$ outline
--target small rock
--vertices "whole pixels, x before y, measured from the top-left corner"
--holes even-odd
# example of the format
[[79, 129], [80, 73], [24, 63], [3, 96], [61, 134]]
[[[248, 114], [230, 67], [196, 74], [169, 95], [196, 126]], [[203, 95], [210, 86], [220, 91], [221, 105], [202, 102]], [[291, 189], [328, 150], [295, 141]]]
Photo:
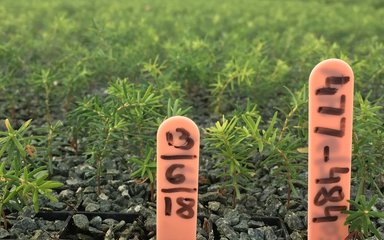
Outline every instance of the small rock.
[[240, 240], [251, 240], [251, 239], [247, 233], [241, 232], [240, 235]]
[[264, 240], [264, 232], [262, 231], [258, 228], [252, 228], [248, 229], [248, 236], [253, 240]]
[[244, 204], [247, 209], [251, 209], [255, 208], [256, 204], [254, 203], [257, 203], [257, 198], [254, 196], [250, 195], [249, 194], [245, 200], [245, 203]]
[[85, 207], [85, 211], [90, 212], [95, 212], [99, 210], [100, 209], [100, 205], [94, 203], [90, 203]]
[[96, 228], [100, 229], [102, 222], [102, 218], [99, 216], [95, 216], [97, 217], [92, 218], [90, 222], [90, 225]]
[[2, 228], [0, 228], [0, 239], [3, 239], [9, 237], [10, 235], [8, 231]]
[[238, 239], [238, 235], [237, 234], [230, 225], [230, 223], [227, 219], [221, 218], [220, 218], [216, 221], [216, 225], [219, 232], [224, 236], [229, 239]]
[[251, 228], [257, 228], [265, 226], [265, 223], [263, 221], [259, 221], [251, 220], [248, 222], [248, 227]]
[[127, 190], [127, 185], [121, 185], [118, 187], [118, 191], [120, 192], [124, 192], [122, 191]]
[[199, 202], [204, 203], [202, 204], [212, 201], [217, 201], [224, 204], [226, 203], [227, 199], [218, 193], [216, 192], [208, 192], [204, 194], [199, 194]]
[[152, 231], [156, 231], [156, 218], [154, 217], [149, 217], [151, 218], [147, 218], [144, 225], [145, 225], [145, 228], [150, 232]]
[[87, 186], [87, 188], [86, 186], [83, 192], [84, 193], [95, 193], [95, 188], [91, 186]]
[[89, 232], [93, 234], [100, 235], [104, 235], [104, 232], [94, 227], [89, 227]]
[[139, 213], [141, 211], [142, 207], [141, 205], [138, 205], [134, 207], [134, 211], [137, 213]]
[[61, 210], [65, 209], [66, 205], [65, 203], [61, 202], [53, 202], [51, 201], [47, 203], [47, 207], [52, 208], [54, 210]]
[[273, 195], [266, 195], [268, 196], [266, 202], [266, 209], [270, 210], [267, 212], [271, 214], [269, 215], [275, 215], [275, 213], [277, 213], [280, 207], [283, 205], [281, 201], [278, 196], [271, 194]]
[[107, 169], [107, 175], [116, 176], [120, 174], [120, 171], [116, 169]]
[[271, 240], [275, 240], [278, 239], [274, 232], [273, 228], [268, 226], [264, 226], [266, 227], [259, 228], [264, 232], [265, 239]]
[[294, 212], [288, 211], [288, 212], [283, 220], [287, 223], [288, 227], [292, 230], [300, 230], [304, 229], [304, 226], [300, 218]]
[[65, 221], [57, 220], [55, 220], [53, 225], [55, 229], [55, 230], [59, 231], [65, 228], [66, 224]]
[[239, 224], [238, 224], [233, 227], [235, 231], [240, 232], [247, 232], [248, 228], [248, 224], [246, 220], [241, 220]]
[[208, 202], [208, 209], [212, 210], [210, 211], [216, 211], [214, 212], [218, 211], [221, 205], [220, 202], [214, 201], [210, 201], [212, 202]]
[[87, 217], [85, 215], [81, 214], [76, 214], [73, 216], [73, 220], [76, 227], [82, 230], [88, 230], [89, 228], [89, 221]]
[[196, 239], [197, 240], [206, 240], [206, 238], [200, 234], [197, 234]]
[[66, 189], [62, 191], [59, 194], [59, 199], [64, 200], [72, 199], [74, 196], [74, 192], [72, 190]]
[[77, 233], [76, 236], [77, 237], [73, 239], [86, 240], [92, 240], [96, 239], [92, 236], [87, 235], [82, 233]]
[[108, 200], [109, 198], [105, 193], [101, 193], [98, 197], [102, 200]]
[[74, 168], [75, 172], [78, 176], [83, 177], [85, 173], [89, 172], [93, 173], [93, 176], [95, 172], [95, 168], [92, 166], [88, 164], [83, 164], [78, 166], [77, 166]]
[[290, 238], [293, 240], [303, 240], [302, 236], [298, 233], [300, 232], [295, 231], [290, 234]]
[[16, 224], [11, 228], [17, 228], [26, 231], [33, 231], [38, 229], [38, 227], [34, 220], [28, 217], [24, 217], [21, 221], [16, 222]]
[[19, 212], [19, 216], [25, 217], [32, 218], [34, 217], [36, 213], [35, 212], [33, 206], [28, 205], [24, 207], [23, 208], [21, 212]]
[[230, 222], [228, 223], [232, 226], [233, 226], [239, 223], [240, 221], [240, 216], [239, 212], [235, 209], [231, 209], [229, 210], [224, 214], [224, 218]]
[[119, 231], [123, 226], [124, 228], [125, 223], [126, 224], [124, 220], [120, 221], [113, 229], [115, 231]]
[[115, 219], [113, 219], [107, 218], [109, 219], [104, 219], [103, 222], [104, 223], [108, 225], [108, 226], [112, 226], [118, 223], [117, 222]]
[[108, 231], [110, 229], [110, 225], [109, 227], [108, 225], [103, 223], [104, 224], [100, 224], [102, 225], [98, 228], [104, 232]]
[[82, 181], [76, 178], [70, 178], [72, 179], [68, 179], [67, 178], [66, 183], [68, 186], [72, 186], [76, 187], [80, 186], [81, 182]]
[[107, 212], [111, 211], [112, 206], [111, 202], [105, 200], [101, 200], [100, 203], [100, 211], [103, 212]]
[[48, 233], [42, 230], [37, 230], [33, 233], [35, 234], [32, 236], [33, 237], [29, 239], [33, 240], [41, 240], [50, 239], [50, 237]]
[[130, 197], [129, 192], [128, 190], [125, 190], [121, 192], [121, 195], [125, 197]]

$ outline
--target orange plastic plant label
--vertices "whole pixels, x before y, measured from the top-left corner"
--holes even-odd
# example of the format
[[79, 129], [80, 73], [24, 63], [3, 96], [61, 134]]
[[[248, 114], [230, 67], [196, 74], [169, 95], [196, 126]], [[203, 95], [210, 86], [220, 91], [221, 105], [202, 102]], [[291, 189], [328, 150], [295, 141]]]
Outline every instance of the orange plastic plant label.
[[200, 138], [198, 128], [194, 122], [186, 117], [176, 116], [165, 120], [158, 129], [157, 138], [157, 240], [195, 240], [196, 237], [198, 190], [199, 152]]
[[353, 72], [349, 65], [343, 61], [338, 59], [328, 59], [318, 64], [312, 71], [309, 80], [309, 152], [308, 175], [308, 240], [324, 240], [345, 239], [348, 234], [348, 226], [343, 225], [347, 217], [341, 211], [349, 209], [350, 186], [351, 166], [352, 134], [353, 110], [353, 97], [354, 79]]

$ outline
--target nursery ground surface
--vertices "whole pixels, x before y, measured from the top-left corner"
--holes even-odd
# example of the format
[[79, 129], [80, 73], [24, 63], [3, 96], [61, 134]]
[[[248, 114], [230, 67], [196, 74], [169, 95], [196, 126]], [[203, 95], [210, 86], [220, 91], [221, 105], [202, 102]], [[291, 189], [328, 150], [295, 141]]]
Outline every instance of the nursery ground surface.
[[[42, 166], [49, 172], [49, 179], [64, 184], [51, 192], [59, 201], [50, 201], [32, 187], [7, 199], [8, 193], [18, 188], [17, 181], [9, 185], [2, 174], [0, 182], [0, 198], [4, 211], [0, 229], [0, 239], [156, 239], [156, 195], [152, 188], [155, 179], [156, 129], [163, 120], [174, 115], [185, 115], [197, 123], [201, 133], [197, 239], [243, 239], [307, 239], [307, 187], [308, 77], [313, 67], [324, 59], [339, 58], [351, 65], [355, 76], [355, 95], [351, 199], [379, 197], [371, 211], [384, 212], [384, 163], [382, 159], [384, 136], [383, 122], [384, 60], [384, 2], [379, 0], [355, 1], [255, 1], [247, 0], [231, 1], [175, 0], [153, 1], [61, 1], [18, 1], [2, 0], [0, 6], [0, 73], [1, 159], [8, 174], [14, 174], [16, 156], [28, 172]], [[15, 136], [21, 144], [5, 148], [4, 134], [11, 130], [6, 118], [16, 131], [28, 120], [32, 121], [26, 132]], [[362, 232], [362, 239], [384, 238], [384, 218], [372, 217], [371, 222], [381, 235], [375, 237], [372, 231]], [[38, 202], [39, 214], [32, 208]], [[15, 179], [26, 175], [22, 171]], [[257, 132], [252, 139], [251, 129]]]

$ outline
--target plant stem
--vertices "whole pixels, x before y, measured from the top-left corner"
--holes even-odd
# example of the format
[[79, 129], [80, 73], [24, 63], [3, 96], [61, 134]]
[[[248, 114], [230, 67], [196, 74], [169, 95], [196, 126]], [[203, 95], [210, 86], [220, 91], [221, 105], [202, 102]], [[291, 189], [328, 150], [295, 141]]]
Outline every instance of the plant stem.
[[381, 191], [379, 187], [375, 181], [373, 179], [372, 183], [373, 181], [373, 184], [377, 190], [377, 191], [380, 196], [380, 197], [384, 199], [384, 195]]
[[49, 101], [50, 95], [50, 91], [49, 86], [47, 80], [44, 80], [45, 97], [45, 115], [47, 123], [50, 125], [52, 120], [50, 108], [50, 99]]
[[284, 122], [284, 124], [280, 133], [278, 140], [279, 142], [282, 139], [283, 135], [288, 127], [288, 124], [291, 117], [292, 119], [293, 114], [296, 112], [297, 108], [297, 106], [295, 106], [290, 112], [286, 118]]
[[105, 155], [106, 150], [110, 140], [112, 131], [113, 129], [108, 127], [106, 130], [107, 134], [107, 136], [104, 142], [104, 143], [103, 147], [101, 151], [96, 159], [96, 164], [97, 172], [96, 176], [97, 180], [97, 194], [100, 195], [101, 193], [101, 180], [102, 166], [102, 162]]
[[48, 164], [48, 168], [49, 174], [53, 174], [53, 166], [52, 162], [53, 158], [52, 149], [52, 145], [53, 131], [52, 126], [53, 125], [49, 124], [49, 129], [47, 139], [47, 146]]
[[363, 166], [359, 168], [359, 179], [360, 179], [358, 188], [358, 192], [357, 192], [355, 200], [357, 201], [359, 197], [360, 196], [364, 194], [365, 190], [366, 178], [367, 170], [366, 165], [363, 159], [359, 157], [360, 160]]
[[287, 207], [289, 207], [291, 198], [291, 191], [295, 197], [299, 197], [299, 195], [296, 189], [293, 184], [291, 171], [290, 170], [289, 165], [290, 165], [288, 157], [286, 156], [282, 150], [277, 147], [275, 149], [284, 160], [284, 165], [286, 169], [287, 173], [288, 192], [287, 199]]

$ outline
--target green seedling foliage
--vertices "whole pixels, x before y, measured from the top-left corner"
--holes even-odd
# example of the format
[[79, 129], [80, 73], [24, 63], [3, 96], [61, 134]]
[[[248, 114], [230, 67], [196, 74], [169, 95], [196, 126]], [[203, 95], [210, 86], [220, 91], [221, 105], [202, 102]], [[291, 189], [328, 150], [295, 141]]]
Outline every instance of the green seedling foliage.
[[[182, 109], [186, 103], [192, 106], [190, 117], [205, 127], [217, 121], [223, 114], [229, 122], [234, 116], [238, 118], [236, 138], [240, 139], [246, 126], [242, 116], [250, 117], [256, 123], [261, 116], [254, 138], [249, 136], [242, 142], [249, 145], [245, 159], [251, 163], [251, 174], [258, 168], [272, 169], [269, 174], [281, 173], [283, 177], [274, 177], [273, 184], [286, 184], [289, 170], [295, 189], [304, 191], [306, 184], [301, 183], [305, 177], [307, 126], [307, 106], [299, 104], [306, 93], [300, 89], [308, 82], [308, 74], [318, 62], [330, 58], [340, 58], [349, 63], [354, 71], [356, 96], [364, 96], [361, 107], [357, 97], [355, 102], [352, 177], [360, 195], [373, 190], [382, 198], [383, 182], [381, 152], [383, 126], [378, 121], [383, 118], [382, 101], [384, 70], [383, 0], [350, 1], [346, 3], [341, 1], [262, 1], [242, 0], [238, 2], [213, 0], [161, 1], [65, 1], [21, 1], [3, 0], [0, 5], [0, 114], [16, 123], [34, 117], [34, 124], [42, 126], [40, 119], [49, 110], [53, 120], [63, 120], [64, 126], [57, 131], [60, 140], [63, 131], [70, 132], [70, 144], [78, 154], [89, 152], [107, 159], [115, 158], [128, 159], [133, 156], [143, 162], [147, 155], [147, 146], [154, 146], [153, 134], [161, 121], [177, 112], [173, 110], [177, 98]], [[122, 106], [126, 103], [104, 90], [117, 79], [129, 79], [128, 92], [140, 91], [141, 99], [150, 84], [160, 106], [150, 110], [150, 105], [125, 108], [115, 114], [105, 109]], [[26, 162], [46, 163], [45, 139], [32, 139], [25, 142], [37, 150], [31, 159], [26, 147]], [[66, 113], [81, 105], [88, 109], [98, 108], [109, 120], [104, 122], [97, 114], [92, 115], [92, 128], [84, 116], [67, 117]], [[42, 72], [48, 72], [49, 98], [46, 98]], [[12, 152], [5, 151], [2, 157], [21, 155], [12, 141]], [[213, 155], [218, 162], [220, 149], [211, 149], [202, 154]], [[125, 129], [117, 129], [113, 119], [127, 121]], [[136, 171], [141, 166], [128, 161], [126, 171]], [[257, 104], [257, 112], [254, 116], [248, 105]], [[281, 86], [286, 86], [297, 99], [296, 109], [290, 92]], [[99, 95], [99, 103], [92, 103], [91, 98]], [[92, 130], [96, 123], [98, 131], [94, 137]], [[267, 130], [273, 121], [272, 135]], [[109, 150], [100, 155], [104, 145]], [[49, 136], [48, 126], [43, 135]], [[276, 137], [270, 138], [277, 128]], [[84, 105], [88, 100], [93, 104]], [[149, 109], [150, 113], [140, 112]], [[84, 103], [74, 104], [77, 100]]]
[[31, 204], [37, 213], [39, 209], [39, 196], [45, 197], [52, 201], [57, 201], [56, 197], [52, 194], [52, 189], [62, 186], [62, 183], [48, 180], [48, 171], [45, 170], [45, 166], [38, 167], [36, 162], [31, 161], [36, 159], [35, 153], [32, 150], [31, 141], [34, 137], [29, 136], [28, 129], [30, 126], [31, 120], [27, 121], [18, 129], [13, 128], [8, 119], [4, 121], [7, 132], [0, 132], [0, 158], [3, 160], [0, 165], [0, 215], [5, 218], [4, 209], [21, 211], [22, 207]]
[[142, 179], [143, 182], [148, 181], [149, 181], [150, 187], [150, 197], [153, 202], [154, 200], [154, 189], [156, 170], [156, 163], [155, 156], [153, 148], [150, 146], [146, 148], [146, 155], [144, 159], [139, 159], [135, 157], [130, 158], [130, 160], [133, 164], [134, 165], [136, 170], [131, 173], [131, 176], [136, 179]]
[[343, 213], [348, 214], [345, 224], [349, 226], [349, 231], [356, 236], [360, 237], [357, 239], [365, 239], [373, 235], [378, 239], [383, 239], [382, 235], [379, 232], [376, 228], [372, 220], [376, 218], [380, 218], [384, 219], [384, 213], [379, 211], [375, 210], [375, 205], [377, 202], [378, 196], [376, 195], [374, 196], [368, 201], [364, 195], [360, 195], [357, 200], [349, 200], [352, 210], [348, 210]]
[[51, 106], [52, 92], [55, 91], [55, 85], [57, 85], [57, 82], [52, 74], [50, 70], [41, 70], [41, 73], [32, 78], [30, 81], [37, 91], [37, 93], [42, 92], [44, 93], [44, 98], [43, 96], [44, 101], [45, 111], [45, 119], [48, 124], [50, 124], [52, 120], [51, 111], [52, 113]]
[[[255, 108], [249, 108], [244, 112], [238, 112], [229, 120], [225, 119], [206, 129], [207, 135], [205, 139], [207, 146], [207, 150], [213, 152], [213, 158], [218, 161], [216, 167], [224, 169], [223, 177], [231, 179], [230, 184], [233, 188], [234, 195], [239, 199], [240, 195], [239, 188], [242, 186], [241, 182], [248, 177], [254, 175], [254, 169], [262, 167], [267, 169], [277, 176], [282, 175], [286, 177], [278, 177], [278, 182], [286, 182], [288, 189], [288, 197], [287, 204], [289, 205], [292, 191], [294, 197], [301, 197], [296, 188], [297, 185], [305, 186], [305, 180], [299, 175], [305, 170], [303, 151], [299, 151], [306, 146], [303, 140], [306, 134], [305, 127], [306, 120], [300, 115], [307, 103], [306, 87], [299, 91], [294, 93], [287, 89], [291, 96], [291, 101], [289, 113], [285, 114], [285, 120], [280, 122], [277, 111], [266, 125]], [[252, 159], [263, 159], [254, 164], [252, 163]], [[290, 128], [291, 124], [296, 127]]]
[[30, 119], [22, 125], [19, 129], [15, 130], [10, 123], [8, 119], [4, 121], [7, 132], [0, 131], [0, 142], [1, 146], [0, 151], [0, 158], [6, 157], [6, 161], [11, 167], [15, 172], [18, 176], [21, 172], [23, 167], [28, 164], [28, 155], [25, 147], [28, 146], [31, 140], [31, 137], [27, 135], [27, 131], [30, 125], [31, 121]]
[[236, 202], [236, 198], [240, 199], [240, 188], [245, 188], [244, 180], [252, 176], [252, 172], [250, 162], [247, 161], [248, 157], [247, 147], [244, 143], [245, 139], [237, 135], [239, 117], [235, 116], [228, 120], [223, 116], [222, 120], [215, 123], [215, 125], [206, 129], [206, 135], [205, 140], [207, 149], [214, 153], [213, 157], [217, 162], [215, 167], [223, 169], [223, 173], [221, 175], [225, 181], [224, 186], [229, 186], [233, 188], [233, 206]]
[[58, 120], [50, 123], [46, 123], [42, 126], [38, 128], [34, 128], [34, 131], [40, 136], [36, 136], [34, 144], [30, 148], [29, 153], [35, 155], [39, 158], [44, 159], [44, 163], [47, 167], [49, 174], [53, 174], [53, 157], [58, 154], [58, 149], [60, 148], [61, 142], [57, 141], [58, 138], [60, 138], [64, 129], [62, 121]]
[[[188, 112], [188, 108], [183, 108], [179, 99], [174, 100], [170, 99], [165, 103], [160, 92], [154, 89], [151, 85], [147, 86], [131, 83], [126, 79], [119, 79], [109, 84], [107, 91], [107, 95], [105, 98], [93, 97], [86, 99], [79, 103], [77, 108], [71, 112], [70, 117], [72, 124], [72, 139], [80, 136], [84, 138], [85, 153], [90, 161], [95, 166], [98, 189], [100, 194], [101, 176], [103, 172], [104, 160], [112, 158], [119, 158], [124, 159], [129, 155], [128, 162], [132, 163], [134, 169], [141, 169], [147, 166], [138, 164], [138, 161], [146, 162], [152, 166], [154, 158], [150, 158], [150, 149], [155, 147], [155, 137], [158, 126], [168, 116], [176, 114], [182, 115]], [[151, 186], [151, 191], [153, 194], [153, 177], [155, 174], [155, 169], [149, 168], [142, 172], [144, 175], [133, 174], [135, 177], [139, 177], [149, 181]]]
[[382, 198], [384, 196], [376, 182], [380, 177], [384, 175], [384, 164], [382, 160], [382, 156], [384, 149], [382, 142], [384, 141], [384, 135], [382, 119], [384, 118], [383, 109], [381, 101], [371, 102], [368, 94], [365, 98], [359, 93], [357, 93], [355, 99], [354, 129], [353, 136], [353, 155], [352, 164], [356, 174], [353, 174], [354, 180], [358, 185], [358, 191], [356, 195], [356, 201], [362, 194], [363, 196], [369, 185], [373, 187]]

